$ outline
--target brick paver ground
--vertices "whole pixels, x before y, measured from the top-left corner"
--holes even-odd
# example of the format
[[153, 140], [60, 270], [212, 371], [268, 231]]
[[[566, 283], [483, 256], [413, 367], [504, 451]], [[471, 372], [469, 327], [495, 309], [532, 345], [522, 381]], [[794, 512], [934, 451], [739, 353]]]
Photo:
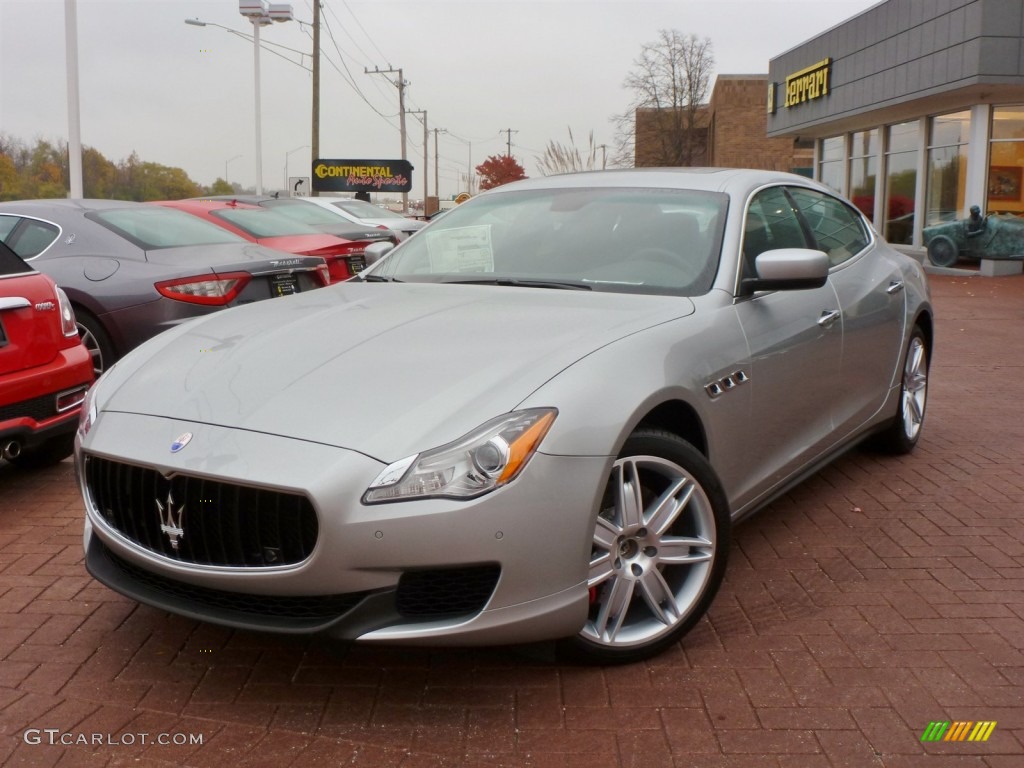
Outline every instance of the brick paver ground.
[[[92, 582], [81, 565], [81, 508], [70, 463], [31, 475], [0, 464], [0, 763], [7, 765], [112, 766], [455, 766], [779, 768], [1021, 768], [1024, 757], [1024, 278], [936, 277], [931, 280], [938, 313], [938, 339], [925, 435], [913, 456], [894, 459], [856, 450], [738, 528], [726, 583], [707, 617], [677, 648], [648, 663], [605, 669], [558, 666], [545, 648], [464, 650], [373, 649], [225, 630], [141, 607]], [[989, 741], [922, 743], [921, 734], [932, 720], [997, 722]], [[202, 738], [202, 745], [141, 743], [163, 733]], [[59, 729], [51, 738], [119, 742], [50, 747], [47, 729]]]

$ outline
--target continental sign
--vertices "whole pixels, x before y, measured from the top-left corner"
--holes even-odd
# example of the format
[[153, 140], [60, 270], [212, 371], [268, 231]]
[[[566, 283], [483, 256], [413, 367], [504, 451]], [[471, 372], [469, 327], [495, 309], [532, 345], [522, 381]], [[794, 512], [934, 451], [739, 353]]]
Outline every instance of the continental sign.
[[790, 108], [802, 103], [828, 95], [831, 66], [831, 58], [826, 58], [809, 67], [787, 76], [785, 83], [785, 94], [784, 107]]
[[312, 171], [312, 186], [314, 190], [321, 191], [348, 192], [366, 191], [381, 192], [409, 192], [412, 187], [411, 175], [413, 167], [407, 160], [352, 160], [318, 159], [313, 162]]

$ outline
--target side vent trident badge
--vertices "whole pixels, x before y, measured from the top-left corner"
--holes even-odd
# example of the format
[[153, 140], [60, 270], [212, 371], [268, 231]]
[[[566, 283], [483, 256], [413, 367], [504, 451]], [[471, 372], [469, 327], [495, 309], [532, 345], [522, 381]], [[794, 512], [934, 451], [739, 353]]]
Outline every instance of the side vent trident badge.
[[156, 504], [160, 515], [161, 531], [167, 535], [173, 551], [178, 552], [179, 544], [184, 535], [184, 531], [182, 525], [185, 508], [183, 504], [175, 513], [173, 497], [169, 490], [167, 498], [167, 508], [157, 499]]

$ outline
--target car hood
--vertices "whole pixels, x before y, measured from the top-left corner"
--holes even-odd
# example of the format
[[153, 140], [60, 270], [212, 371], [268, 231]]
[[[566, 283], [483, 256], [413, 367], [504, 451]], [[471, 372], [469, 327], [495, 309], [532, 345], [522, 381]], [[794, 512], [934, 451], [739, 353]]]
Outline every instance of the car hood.
[[515, 287], [348, 282], [320, 290], [215, 313], [160, 335], [123, 359], [104, 380], [98, 404], [102, 411], [123, 411], [269, 433], [351, 449], [387, 462], [454, 440], [485, 421], [510, 410], [548, 380], [596, 349], [644, 329], [694, 312], [690, 299]]

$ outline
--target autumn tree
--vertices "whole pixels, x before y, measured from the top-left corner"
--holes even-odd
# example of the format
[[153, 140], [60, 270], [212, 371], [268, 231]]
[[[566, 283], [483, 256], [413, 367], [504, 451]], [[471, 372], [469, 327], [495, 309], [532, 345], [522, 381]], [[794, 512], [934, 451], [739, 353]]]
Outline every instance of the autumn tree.
[[480, 190], [487, 190], [514, 181], [522, 180], [527, 178], [524, 168], [510, 155], [495, 155], [489, 157], [474, 170], [481, 176]]
[[543, 156], [536, 159], [542, 174], [546, 176], [559, 174], [593, 170], [597, 165], [596, 152], [597, 148], [594, 143], [593, 130], [589, 134], [588, 147], [583, 155], [576, 146], [571, 127], [568, 128], [569, 140], [568, 146], [554, 140], [550, 140]]
[[230, 195], [236, 193], [234, 186], [223, 178], [218, 177], [213, 184], [205, 188], [202, 194], [211, 196], [224, 195]]
[[612, 118], [615, 128], [615, 147], [613, 165], [630, 166], [636, 165], [637, 145], [642, 145], [644, 152], [644, 165], [671, 166], [687, 166], [704, 161], [707, 140], [706, 131], [700, 122], [700, 115], [707, 98], [714, 61], [711, 39], [664, 29], [659, 31], [658, 40], [644, 45], [623, 85], [633, 95], [627, 111]]

